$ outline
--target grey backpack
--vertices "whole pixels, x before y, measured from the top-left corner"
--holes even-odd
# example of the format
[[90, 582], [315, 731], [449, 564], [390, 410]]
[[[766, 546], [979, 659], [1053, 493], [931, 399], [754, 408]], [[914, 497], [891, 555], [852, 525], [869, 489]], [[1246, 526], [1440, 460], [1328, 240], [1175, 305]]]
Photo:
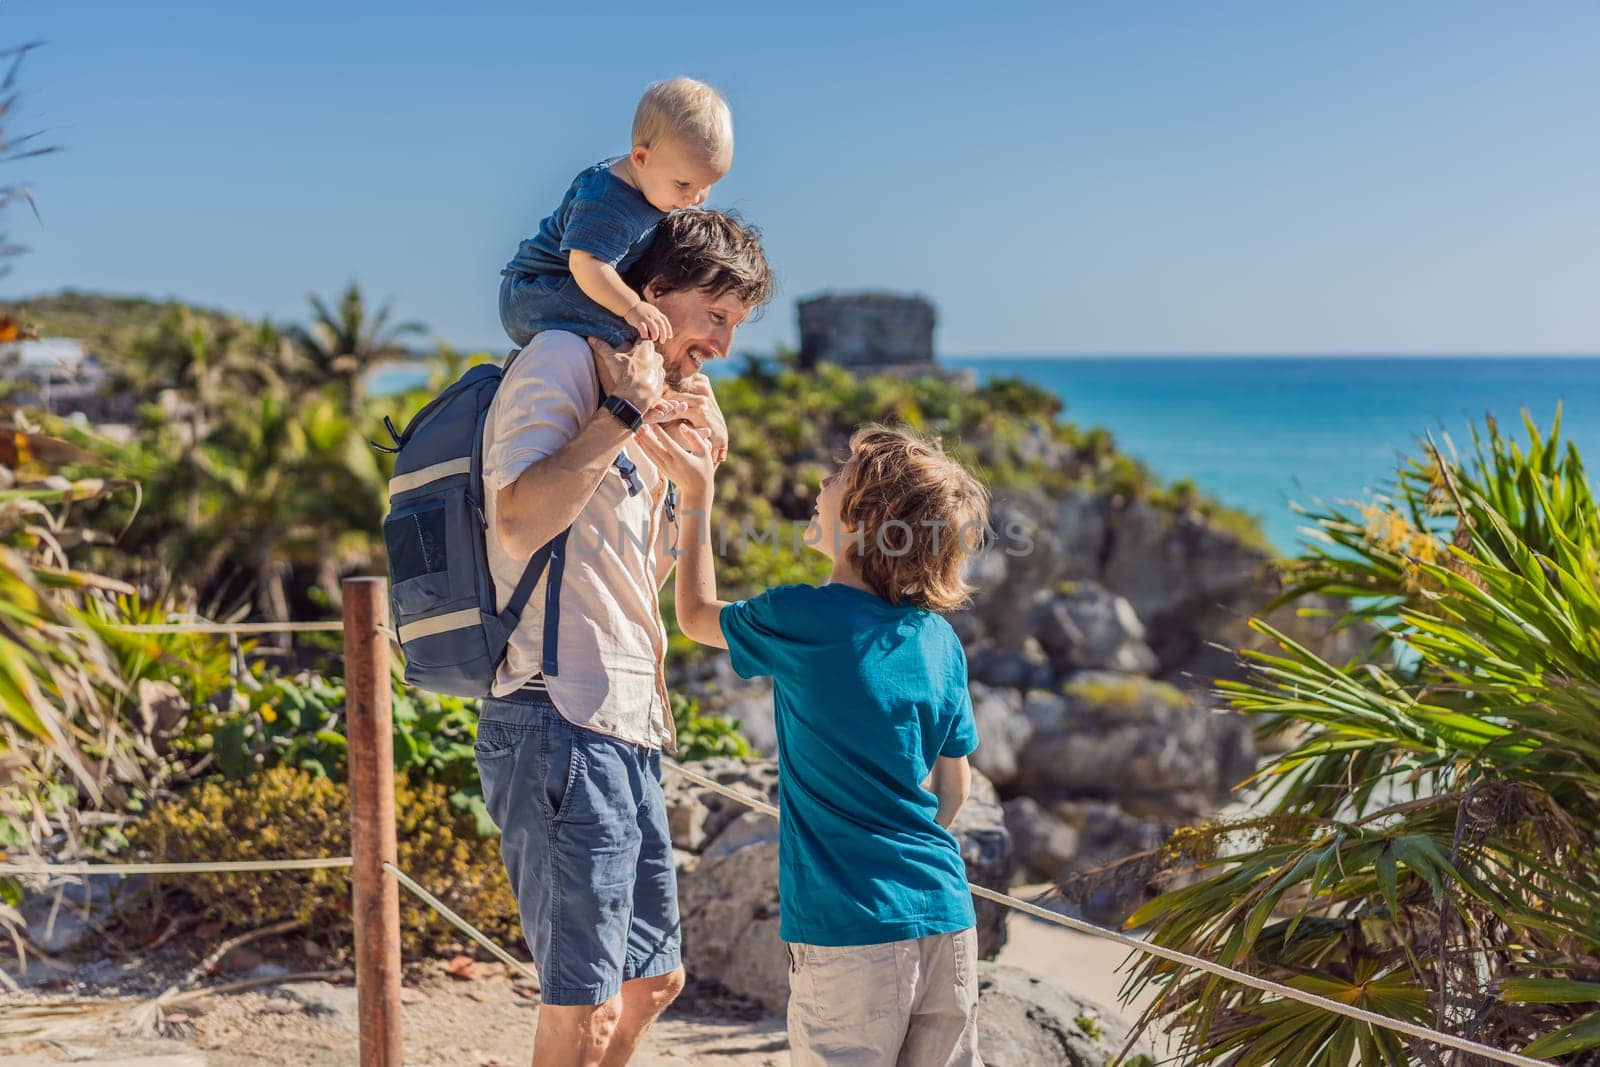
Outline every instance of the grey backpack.
[[[395, 443], [395, 472], [389, 483], [390, 512], [384, 521], [393, 620], [406, 662], [404, 678], [408, 684], [441, 693], [478, 698], [488, 696], [513, 631], [547, 567], [541, 673], [546, 678], [558, 675], [557, 641], [562, 574], [570, 526], [533, 554], [508, 601], [499, 607], [488, 563], [482, 473], [484, 423], [505, 371], [500, 365], [482, 364], [471, 368], [420, 411], [400, 433], [386, 417], [385, 424]], [[612, 462], [633, 496], [644, 487], [625, 451]]]
[[498, 608], [487, 558], [482, 469], [484, 423], [503, 375], [501, 366], [484, 364], [471, 368], [420, 411], [400, 433], [385, 419], [397, 453], [394, 474], [389, 483], [390, 511], [382, 526], [388, 558], [392, 617], [405, 658], [405, 682], [427, 690], [466, 697], [487, 697], [510, 637], [541, 575], [549, 566], [545, 674], [555, 675], [555, 616], [566, 531], [533, 554], [509, 602]]

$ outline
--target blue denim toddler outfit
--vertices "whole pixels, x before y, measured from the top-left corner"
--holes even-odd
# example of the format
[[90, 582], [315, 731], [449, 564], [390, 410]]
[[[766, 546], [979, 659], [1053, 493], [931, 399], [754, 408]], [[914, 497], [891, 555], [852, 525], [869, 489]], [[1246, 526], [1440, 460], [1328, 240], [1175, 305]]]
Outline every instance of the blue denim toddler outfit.
[[655, 227], [666, 214], [652, 206], [639, 191], [617, 177], [610, 168], [621, 156], [589, 167], [576, 177], [556, 211], [543, 220], [536, 235], [521, 242], [516, 255], [503, 268], [499, 310], [503, 327], [514, 344], [524, 347], [537, 332], [556, 329], [597, 337], [616, 347], [631, 343], [638, 335], [624, 320], [599, 305], [586, 295], [570, 273], [568, 252], [579, 249], [625, 273], [642, 255], [653, 238]]

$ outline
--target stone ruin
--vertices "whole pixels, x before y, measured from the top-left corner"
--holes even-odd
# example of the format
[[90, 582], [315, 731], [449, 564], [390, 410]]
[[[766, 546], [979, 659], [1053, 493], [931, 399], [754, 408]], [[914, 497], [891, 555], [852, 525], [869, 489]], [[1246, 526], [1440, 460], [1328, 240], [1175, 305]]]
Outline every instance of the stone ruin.
[[884, 292], [829, 292], [798, 301], [797, 306], [801, 343], [799, 358], [800, 366], [811, 369], [823, 361], [850, 368], [929, 370], [933, 369], [933, 331], [936, 319], [933, 303], [918, 294], [909, 296]]

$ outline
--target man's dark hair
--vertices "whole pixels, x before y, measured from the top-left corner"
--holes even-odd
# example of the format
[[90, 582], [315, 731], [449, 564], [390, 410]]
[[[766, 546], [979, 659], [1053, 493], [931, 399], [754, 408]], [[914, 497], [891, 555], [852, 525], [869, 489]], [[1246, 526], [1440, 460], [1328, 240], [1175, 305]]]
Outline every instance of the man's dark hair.
[[670, 214], [658, 224], [649, 248], [624, 279], [639, 292], [652, 281], [662, 293], [688, 289], [701, 289], [716, 297], [732, 292], [754, 314], [774, 296], [775, 282], [761, 246], [759, 230], [743, 222], [735, 213], [710, 210], [680, 210]]

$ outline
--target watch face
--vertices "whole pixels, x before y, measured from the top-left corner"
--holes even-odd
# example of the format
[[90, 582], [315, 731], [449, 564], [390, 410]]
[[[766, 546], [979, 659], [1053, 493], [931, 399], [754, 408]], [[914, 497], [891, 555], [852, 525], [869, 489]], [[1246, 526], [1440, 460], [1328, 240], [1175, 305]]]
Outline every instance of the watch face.
[[604, 405], [609, 411], [631, 430], [636, 430], [642, 422], [642, 413], [631, 403], [619, 397], [612, 396], [607, 398]]

